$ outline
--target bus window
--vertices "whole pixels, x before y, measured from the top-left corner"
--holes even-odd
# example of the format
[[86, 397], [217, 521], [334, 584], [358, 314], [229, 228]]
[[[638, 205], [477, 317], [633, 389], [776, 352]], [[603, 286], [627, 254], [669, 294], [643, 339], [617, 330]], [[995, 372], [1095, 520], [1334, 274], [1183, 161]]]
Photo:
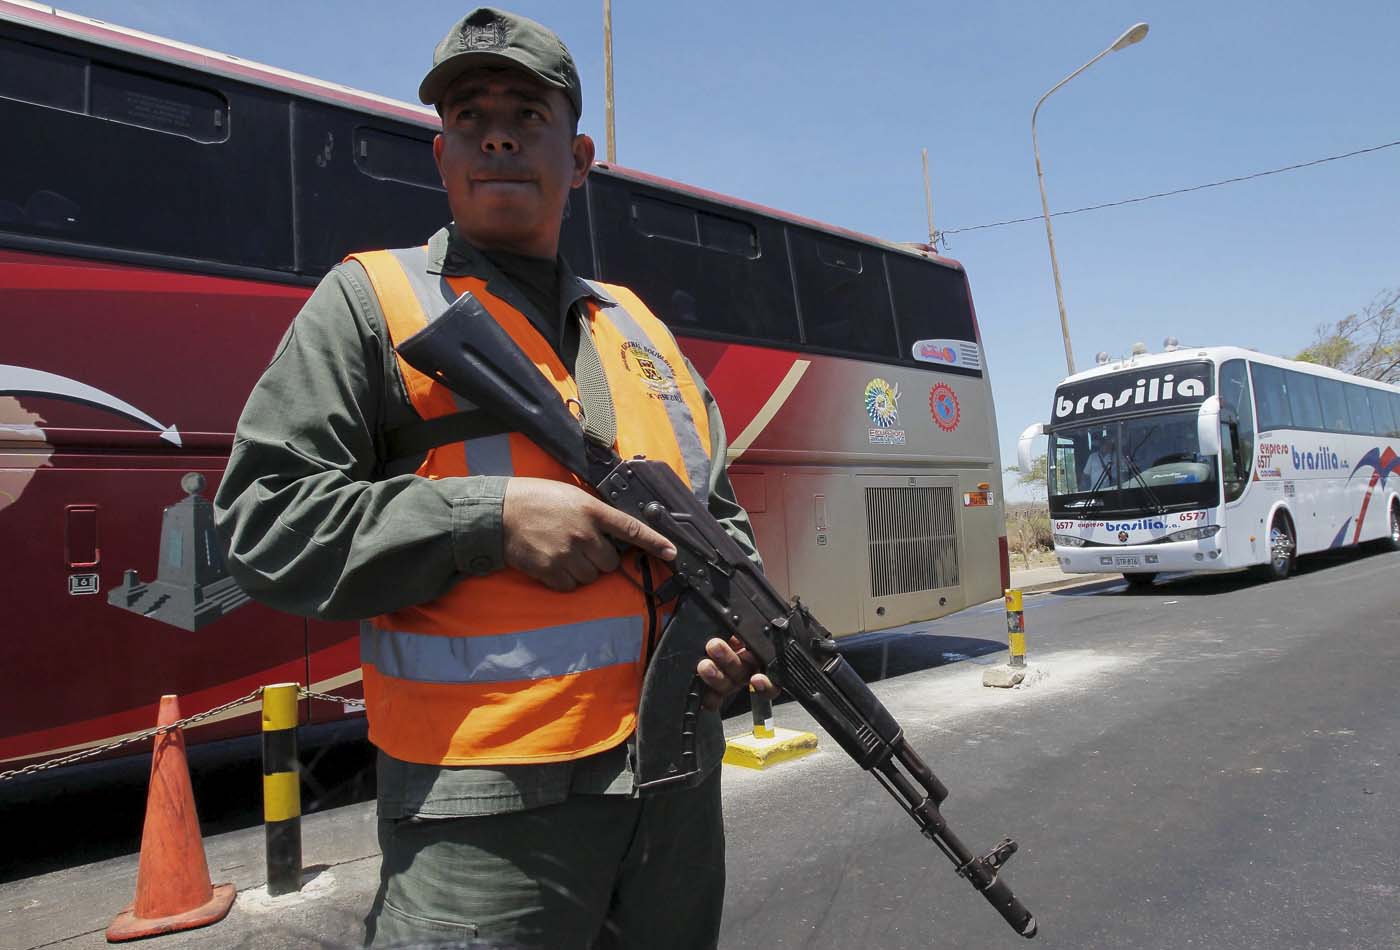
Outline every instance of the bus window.
[[414, 136], [392, 133], [373, 128], [361, 127], [355, 129], [353, 147], [354, 163], [362, 173], [372, 178], [429, 188], [439, 193], [444, 191], [440, 175], [432, 158], [431, 145], [421, 132]]
[[698, 226], [700, 246], [753, 259], [760, 255], [756, 230], [749, 224], [729, 218], [703, 212], [696, 214]]
[[1257, 407], [1259, 431], [1265, 431], [1289, 427], [1292, 423], [1292, 416], [1287, 398], [1283, 371], [1274, 367], [1257, 363], [1250, 363], [1253, 380], [1253, 393]]
[[296, 229], [296, 270], [319, 276], [351, 252], [381, 247], [419, 246], [451, 219], [431, 152], [432, 131], [407, 127], [378, 128], [379, 121], [344, 109], [296, 100], [292, 104], [293, 140], [290, 159], [295, 183]]
[[1365, 388], [1356, 384], [1348, 383], [1344, 385], [1348, 407], [1352, 423], [1351, 431], [1360, 434], [1374, 434], [1375, 430], [1369, 403], [1367, 397]]
[[[1054, 456], [1052, 460], [1052, 478], [1051, 495], [1061, 495], [1075, 493], [1082, 490], [1078, 484], [1078, 479], [1080, 468], [1076, 460], [1081, 455], [1088, 456], [1087, 448], [1082, 452], [1078, 451], [1074, 440], [1058, 433], [1055, 437]], [[1076, 433], [1082, 439], [1082, 434]]]
[[628, 286], [660, 317], [680, 333], [717, 333], [771, 345], [792, 345], [801, 342], [782, 223], [730, 207], [711, 208], [694, 199], [611, 176], [597, 175], [588, 179], [589, 212], [592, 217], [598, 279]]
[[[178, 68], [149, 62], [150, 75], [81, 59], [86, 65], [79, 109], [62, 109], [0, 96], [0, 124], [9, 143], [25, 143], [6, 152], [5, 172], [0, 177], [0, 208], [8, 209], [5, 228], [12, 233], [115, 251], [163, 254], [172, 260], [213, 262], [244, 267], [291, 270], [292, 256], [290, 162], [269, 161], [269, 156], [289, 156], [289, 128], [286, 96], [230, 82], [212, 91], [219, 78], [200, 74], [200, 86], [183, 83]], [[5, 79], [8, 92], [21, 92], [24, 84]], [[65, 66], [59, 75], [69, 75], [72, 57], [58, 57]], [[71, 99], [71, 89], [48, 102]], [[117, 156], [121, 159], [94, 160], [94, 156]]]
[[1284, 372], [1286, 383], [1286, 389], [1294, 427], [1318, 429], [1322, 428], [1322, 416], [1315, 378], [1306, 374], [1290, 370]]
[[0, 97], [76, 112], [84, 111], [86, 60], [81, 57], [6, 38], [0, 38]]
[[1393, 424], [1388, 436], [1394, 438], [1400, 438], [1400, 393], [1390, 393], [1390, 399], [1392, 410]]
[[155, 131], [179, 135], [204, 144], [224, 142], [229, 138], [228, 104], [220, 94], [206, 89], [130, 71], [92, 63], [89, 84], [89, 111], [91, 115]]
[[1226, 501], [1233, 501], [1241, 495], [1248, 484], [1254, 457], [1254, 410], [1244, 360], [1230, 360], [1223, 364], [1220, 373], [1220, 393], [1222, 404], [1234, 417], [1234, 422], [1222, 426], [1222, 467]]
[[1391, 401], [1387, 392], [1368, 388], [1366, 391], [1374, 422], [1373, 430], [1375, 435], [1386, 436], [1393, 432], [1395, 428], [1395, 421], [1392, 416]]
[[879, 252], [853, 243], [803, 228], [789, 226], [788, 231], [804, 338], [808, 344], [829, 349], [891, 359], [899, 358], [891, 310], [890, 297]]
[[1316, 381], [1323, 413], [1323, 428], [1328, 431], [1347, 432], [1352, 428], [1343, 383], [1336, 380], [1318, 377]]
[[907, 359], [914, 344], [920, 340], [941, 339], [976, 341], [966, 278], [961, 270], [898, 253], [885, 253], [885, 261], [894, 307], [901, 357]]

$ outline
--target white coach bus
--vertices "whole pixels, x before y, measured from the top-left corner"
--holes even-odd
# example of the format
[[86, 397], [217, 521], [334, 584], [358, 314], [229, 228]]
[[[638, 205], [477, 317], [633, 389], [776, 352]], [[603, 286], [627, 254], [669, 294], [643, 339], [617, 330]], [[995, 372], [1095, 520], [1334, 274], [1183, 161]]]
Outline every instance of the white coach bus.
[[1272, 580], [1289, 576], [1299, 555], [1372, 541], [1400, 548], [1400, 388], [1310, 364], [1281, 359], [1237, 347], [1178, 348], [1169, 340], [1166, 352], [1111, 360], [1101, 353], [1098, 367], [1066, 378], [1055, 391], [1052, 422], [1027, 427], [1018, 444], [1022, 470], [1028, 470], [1036, 437], [1047, 434], [1048, 499], [1057, 559], [1066, 573], [1122, 572], [1131, 585], [1149, 585], [1158, 573], [1249, 568]]

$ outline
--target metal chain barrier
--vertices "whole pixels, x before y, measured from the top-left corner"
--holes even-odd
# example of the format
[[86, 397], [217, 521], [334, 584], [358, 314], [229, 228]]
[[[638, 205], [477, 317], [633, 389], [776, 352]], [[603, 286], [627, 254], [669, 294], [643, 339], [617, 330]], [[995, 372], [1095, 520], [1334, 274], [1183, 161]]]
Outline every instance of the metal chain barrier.
[[[264, 691], [264, 687], [259, 687], [247, 694], [197, 714], [192, 715], [166, 726], [152, 728], [111, 742], [62, 757], [8, 771], [0, 771], [0, 783], [18, 777], [68, 765], [138, 742], [151, 739], [175, 729], [192, 726], [241, 705], [259, 699]], [[314, 691], [298, 686], [300, 698], [308, 698], [364, 708], [364, 700]]]
[[66, 765], [138, 742], [156, 737], [174, 729], [192, 725], [260, 697], [264, 687], [259, 687], [246, 695], [203, 712], [187, 717], [167, 726], [157, 727], [119, 739], [113, 742], [81, 751], [77, 753], [10, 771], [0, 772], [0, 782]]
[[304, 698], [314, 699], [346, 705], [352, 705], [363, 709], [365, 705], [364, 699], [347, 697], [313, 691], [305, 688], [299, 688], [300, 695]]

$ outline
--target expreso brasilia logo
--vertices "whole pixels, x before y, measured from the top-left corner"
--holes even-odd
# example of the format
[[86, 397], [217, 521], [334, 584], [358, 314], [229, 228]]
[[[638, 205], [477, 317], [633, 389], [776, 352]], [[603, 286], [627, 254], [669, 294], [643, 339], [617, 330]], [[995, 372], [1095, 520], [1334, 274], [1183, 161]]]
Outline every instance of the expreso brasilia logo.
[[865, 408], [872, 423], [882, 428], [892, 428], [898, 424], [898, 407], [899, 389], [897, 384], [892, 384], [881, 378], [874, 378], [867, 385], [864, 392]]

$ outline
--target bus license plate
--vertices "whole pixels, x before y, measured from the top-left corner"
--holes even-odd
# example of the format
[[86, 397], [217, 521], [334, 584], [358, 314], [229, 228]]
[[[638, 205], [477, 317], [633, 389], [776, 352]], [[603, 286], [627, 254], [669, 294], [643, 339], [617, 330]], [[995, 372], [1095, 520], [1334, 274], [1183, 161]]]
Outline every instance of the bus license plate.
[[1140, 558], [1137, 556], [1115, 556], [1113, 564], [1117, 567], [1135, 567], [1140, 566]]

